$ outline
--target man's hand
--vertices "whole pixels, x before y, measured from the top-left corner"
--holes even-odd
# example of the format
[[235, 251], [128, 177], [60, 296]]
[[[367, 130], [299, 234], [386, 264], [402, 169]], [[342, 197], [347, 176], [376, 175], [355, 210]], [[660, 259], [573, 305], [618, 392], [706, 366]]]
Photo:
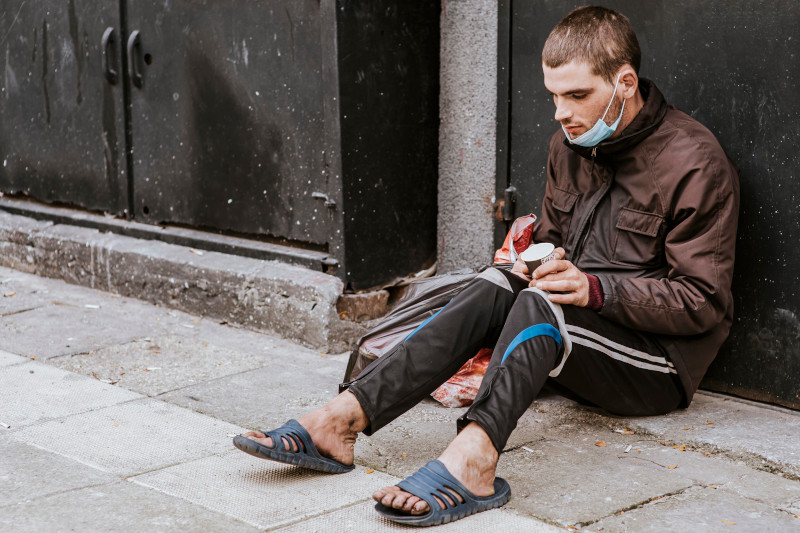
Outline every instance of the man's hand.
[[[557, 248], [554, 252], [558, 258], [544, 263], [534, 271], [529, 286], [551, 292], [548, 297], [552, 302], [562, 304], [569, 304], [581, 307], [586, 307], [589, 301], [589, 283], [585, 274], [569, 261], [564, 260], [565, 252], [564, 248]], [[523, 261], [523, 266], [527, 273], [527, 269]]]
[[530, 272], [525, 262], [522, 259], [518, 258], [517, 259], [513, 266], [511, 270], [512, 273], [518, 276], [526, 279], [531, 280]]

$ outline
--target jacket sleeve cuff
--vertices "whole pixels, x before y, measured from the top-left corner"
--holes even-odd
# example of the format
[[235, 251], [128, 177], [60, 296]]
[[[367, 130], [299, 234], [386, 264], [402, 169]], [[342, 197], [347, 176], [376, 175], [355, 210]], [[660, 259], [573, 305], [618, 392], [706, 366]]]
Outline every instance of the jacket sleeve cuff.
[[595, 311], [599, 311], [602, 307], [604, 302], [604, 293], [599, 279], [593, 275], [584, 273], [589, 283], [589, 299], [587, 307]]

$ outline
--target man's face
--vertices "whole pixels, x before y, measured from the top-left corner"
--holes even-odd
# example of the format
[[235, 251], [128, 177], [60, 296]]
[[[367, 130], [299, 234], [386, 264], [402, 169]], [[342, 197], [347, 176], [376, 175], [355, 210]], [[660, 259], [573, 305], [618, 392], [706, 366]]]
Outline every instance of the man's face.
[[[572, 140], [589, 130], [604, 113], [614, 92], [614, 85], [592, 73], [588, 64], [571, 62], [554, 68], [543, 65], [545, 87], [552, 95], [556, 106], [555, 119], [563, 125]], [[619, 89], [603, 121], [609, 125], [613, 124], [619, 116], [623, 104]]]

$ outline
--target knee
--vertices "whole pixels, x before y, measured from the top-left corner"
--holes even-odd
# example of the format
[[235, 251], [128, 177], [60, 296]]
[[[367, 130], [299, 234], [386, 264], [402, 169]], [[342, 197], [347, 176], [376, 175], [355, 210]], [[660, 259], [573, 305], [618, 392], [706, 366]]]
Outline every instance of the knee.
[[496, 268], [492, 267], [485, 270], [477, 276], [476, 280], [482, 280], [490, 284], [488, 286], [496, 290], [503, 290], [512, 293], [514, 292], [509, 280], [504, 272]]

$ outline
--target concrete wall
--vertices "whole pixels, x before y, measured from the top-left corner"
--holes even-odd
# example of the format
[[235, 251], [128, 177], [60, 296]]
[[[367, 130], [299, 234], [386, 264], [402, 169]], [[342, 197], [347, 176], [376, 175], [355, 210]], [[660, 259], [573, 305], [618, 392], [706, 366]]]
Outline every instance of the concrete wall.
[[497, 0], [443, 0], [441, 19], [440, 128], [439, 141], [438, 230], [438, 250], [439, 272], [484, 265], [491, 260], [493, 252], [492, 200], [495, 188], [496, 117], [497, 101], [496, 77], [497, 69]]

